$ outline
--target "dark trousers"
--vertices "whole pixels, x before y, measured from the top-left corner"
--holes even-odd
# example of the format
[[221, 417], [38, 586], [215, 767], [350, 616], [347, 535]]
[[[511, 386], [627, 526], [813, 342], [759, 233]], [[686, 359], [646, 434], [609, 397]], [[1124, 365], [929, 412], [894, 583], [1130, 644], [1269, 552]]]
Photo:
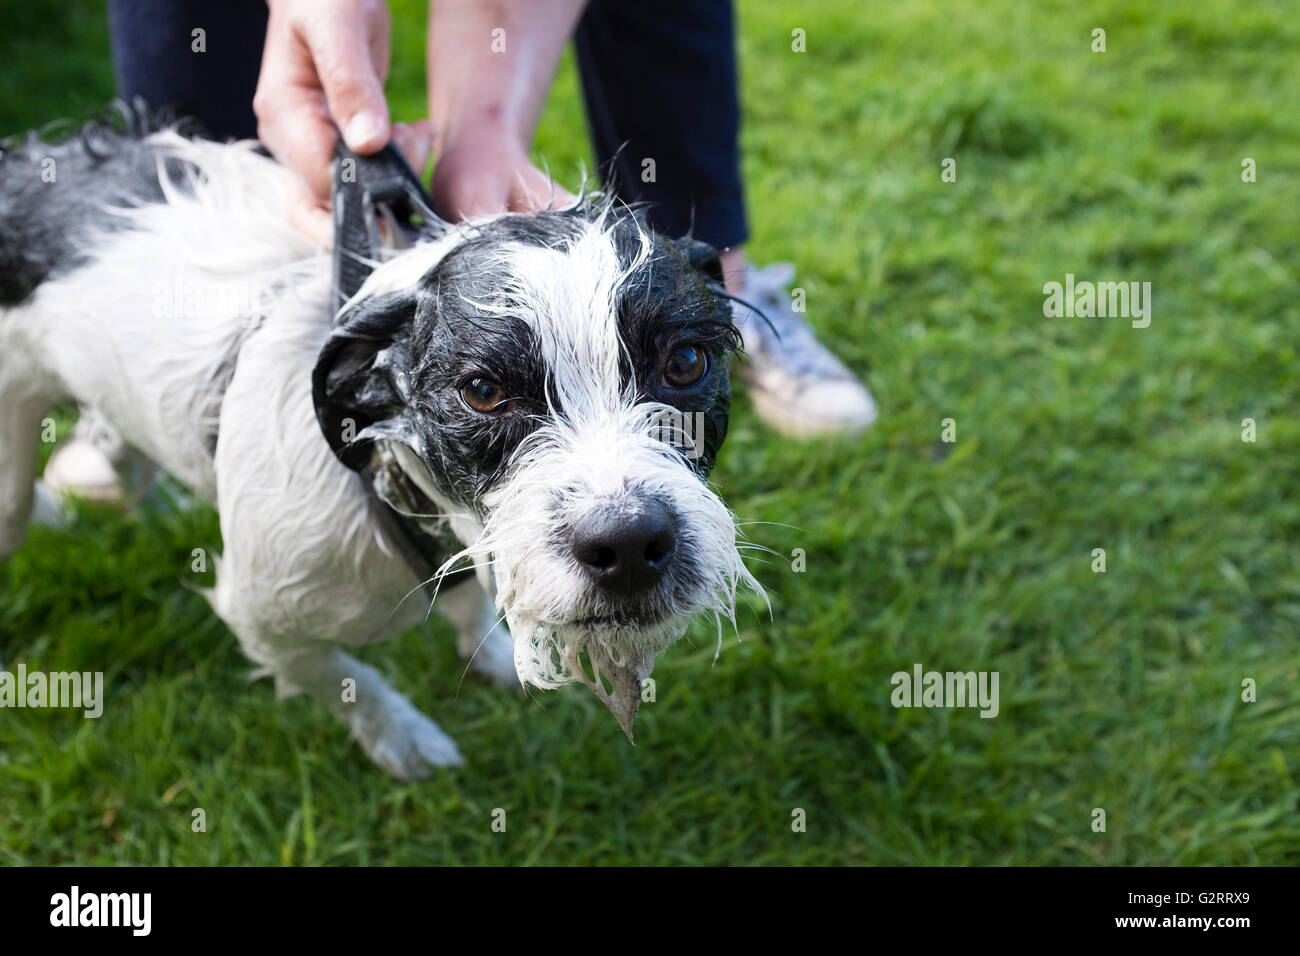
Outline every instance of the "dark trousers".
[[[594, 150], [609, 187], [625, 202], [648, 202], [650, 223], [659, 231], [676, 237], [693, 228], [695, 236], [720, 248], [741, 244], [748, 236], [738, 153], [739, 112], [732, 0], [591, 0], [574, 36]], [[256, 137], [252, 105], [267, 22], [265, 0], [108, 0], [109, 18], [118, 93], [125, 98], [142, 97], [149, 105], [193, 117], [216, 139]], [[193, 31], [202, 28], [205, 52], [195, 53]]]

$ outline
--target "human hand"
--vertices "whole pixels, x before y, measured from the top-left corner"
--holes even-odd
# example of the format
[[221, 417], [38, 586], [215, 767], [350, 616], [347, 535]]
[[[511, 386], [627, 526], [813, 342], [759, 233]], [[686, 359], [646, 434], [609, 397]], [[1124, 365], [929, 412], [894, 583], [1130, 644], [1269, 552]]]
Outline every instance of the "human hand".
[[432, 186], [435, 204], [442, 214], [456, 220], [504, 212], [529, 212], [566, 206], [575, 201], [575, 197], [531, 163], [526, 148], [503, 128], [487, 125], [454, 127], [444, 141], [436, 162]]
[[375, 153], [393, 139], [418, 173], [424, 171], [435, 133], [429, 121], [391, 125], [382, 87], [389, 67], [391, 27], [387, 5], [383, 0], [268, 0], [269, 14], [266, 43], [253, 107], [259, 121], [258, 136], [275, 158], [295, 172], [297, 183], [290, 202], [289, 219], [298, 230], [326, 247], [332, 242], [332, 221], [329, 210], [331, 179], [330, 165], [339, 133], [350, 148], [361, 155]]

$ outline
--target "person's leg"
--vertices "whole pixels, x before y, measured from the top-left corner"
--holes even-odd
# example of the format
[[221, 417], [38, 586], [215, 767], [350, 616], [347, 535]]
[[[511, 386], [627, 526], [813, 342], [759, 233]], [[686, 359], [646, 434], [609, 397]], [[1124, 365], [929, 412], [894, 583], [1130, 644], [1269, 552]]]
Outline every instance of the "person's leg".
[[719, 249], [728, 292], [758, 306], [766, 320], [741, 304], [735, 307], [735, 321], [744, 338], [745, 358], [737, 371], [747, 380], [756, 411], [767, 423], [793, 436], [858, 429], [874, 422], [877, 410], [868, 390], [817, 340], [785, 289], [794, 273], [783, 265], [758, 270], [747, 262], [742, 248], [748, 234], [739, 157], [739, 103], [732, 0], [666, 0], [653, 4], [636, 4], [621, 0], [591, 0], [574, 36], [592, 140], [599, 164], [623, 201], [652, 203], [647, 215], [654, 229], [674, 237], [688, 232]]
[[168, 109], [177, 115], [196, 119], [206, 134], [218, 140], [256, 138], [257, 125], [252, 106], [265, 38], [268, 15], [265, 0], [109, 0], [108, 9], [112, 51], [118, 95], [125, 100], [142, 97], [153, 110]]
[[692, 228], [694, 236], [720, 249], [739, 246], [748, 236], [738, 150], [739, 114], [731, 2], [668, 0], [647, 4], [613, 0], [591, 0], [573, 37], [596, 158], [625, 202], [650, 202], [649, 221], [658, 232], [678, 237]]

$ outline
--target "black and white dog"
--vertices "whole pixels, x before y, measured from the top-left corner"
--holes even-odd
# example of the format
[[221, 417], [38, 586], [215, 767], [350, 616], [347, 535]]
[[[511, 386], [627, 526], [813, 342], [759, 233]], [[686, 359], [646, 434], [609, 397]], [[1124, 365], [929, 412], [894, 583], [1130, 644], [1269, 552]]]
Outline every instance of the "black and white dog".
[[[376, 763], [402, 778], [462, 760], [453, 741], [373, 670], [338, 648], [398, 633], [427, 615], [427, 602], [411, 597], [423, 584], [458, 630], [460, 651], [487, 674], [547, 688], [581, 680], [606, 702], [628, 734], [652, 662], [701, 611], [733, 620], [737, 587], [759, 588], [739, 558], [734, 518], [705, 481], [726, 432], [729, 401], [727, 358], [737, 341], [715, 254], [699, 243], [656, 236], [635, 210], [587, 200], [563, 211], [505, 215], [447, 228], [381, 262], [339, 314], [330, 300], [330, 258], [286, 225], [289, 173], [250, 144], [217, 144], [166, 130], [131, 129], [95, 123], [57, 147], [30, 136], [0, 158], [0, 561], [20, 547], [31, 512], [41, 423], [54, 403], [71, 400], [100, 414], [129, 444], [217, 506], [225, 546], [209, 601], [282, 694], [307, 692], [332, 709]], [[648, 424], [693, 421], [703, 424], [678, 442]], [[443, 549], [411, 547], [411, 528]]]

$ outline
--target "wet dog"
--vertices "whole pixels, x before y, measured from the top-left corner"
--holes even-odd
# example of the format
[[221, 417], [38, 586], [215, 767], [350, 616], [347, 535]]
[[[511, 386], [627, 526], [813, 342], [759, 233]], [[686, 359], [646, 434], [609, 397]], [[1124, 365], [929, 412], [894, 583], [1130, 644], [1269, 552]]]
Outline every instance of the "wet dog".
[[0, 560], [19, 548], [32, 510], [40, 423], [54, 403], [70, 400], [95, 411], [126, 442], [218, 507], [224, 548], [209, 601], [282, 694], [307, 692], [336, 712], [373, 760], [400, 778], [462, 760], [454, 742], [373, 670], [340, 649], [400, 632], [427, 615], [421, 587], [457, 628], [461, 651], [489, 674], [547, 688], [581, 680], [609, 706], [628, 735], [653, 660], [702, 612], [733, 619], [737, 587], [759, 588], [740, 561], [734, 518], [706, 481], [726, 432], [729, 406], [728, 355], [738, 341], [714, 251], [697, 242], [654, 235], [637, 211], [589, 197], [564, 210], [504, 215], [441, 229], [381, 262], [340, 312], [331, 300], [329, 258], [286, 225], [289, 173], [250, 144], [222, 143], [97, 123], [57, 147], [29, 137], [0, 158]]

